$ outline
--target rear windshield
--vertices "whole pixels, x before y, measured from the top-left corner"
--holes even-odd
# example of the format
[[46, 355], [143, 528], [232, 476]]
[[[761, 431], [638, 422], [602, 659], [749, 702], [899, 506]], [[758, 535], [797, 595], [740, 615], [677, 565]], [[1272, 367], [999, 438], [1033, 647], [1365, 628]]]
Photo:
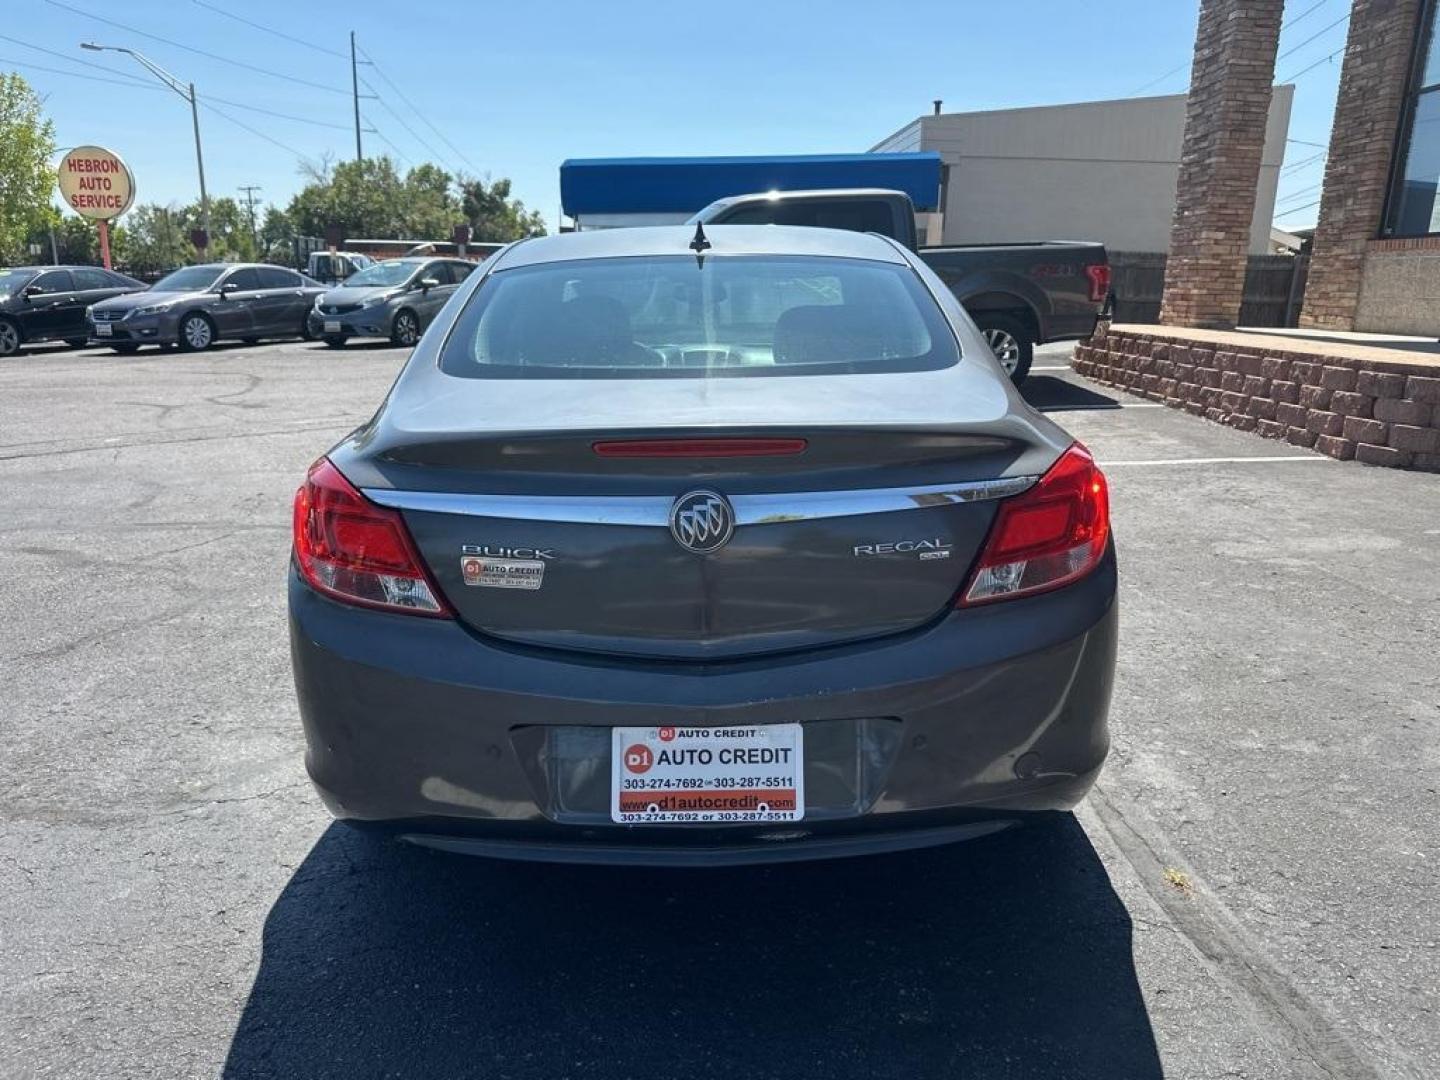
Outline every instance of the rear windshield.
[[375, 264], [353, 274], [343, 283], [347, 287], [368, 287], [400, 285], [407, 281], [417, 268], [416, 264], [397, 260], [387, 260]]
[[493, 273], [472, 296], [442, 351], [440, 366], [449, 375], [476, 378], [719, 377], [919, 371], [953, 365], [959, 358], [957, 343], [934, 301], [907, 266], [851, 259], [796, 256], [726, 256], [722, 257], [666, 256], [541, 264]]
[[161, 292], [170, 291], [198, 291], [210, 288], [224, 271], [225, 267], [209, 266], [196, 266], [179, 269], [162, 278], [152, 287], [153, 291]]

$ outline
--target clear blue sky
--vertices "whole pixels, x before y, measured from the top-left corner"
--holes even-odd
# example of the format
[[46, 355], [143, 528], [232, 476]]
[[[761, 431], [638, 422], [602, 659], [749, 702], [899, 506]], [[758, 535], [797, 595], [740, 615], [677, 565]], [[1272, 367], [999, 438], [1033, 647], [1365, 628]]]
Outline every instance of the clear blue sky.
[[[381, 98], [361, 103], [366, 119], [384, 136], [366, 135], [366, 153], [398, 151], [413, 163], [432, 159], [451, 169], [513, 178], [517, 195], [554, 225], [558, 212], [558, 165], [565, 157], [863, 151], [943, 98], [947, 112], [1181, 92], [1187, 83], [1197, 6], [1193, 0], [1112, 0], [1096, 5], [1064, 0], [923, 0], [886, 4], [854, 0], [733, 2], [724, 5], [626, 0], [519, 3], [266, 0], [1, 0], [0, 69], [20, 70], [44, 98], [61, 146], [95, 142], [121, 152], [136, 174], [140, 201], [190, 201], [197, 195], [188, 107], [123, 55], [79, 51], [82, 39], [135, 48], [212, 97], [334, 126], [322, 127], [217, 103], [219, 108], [282, 146], [202, 110], [207, 177], [212, 196], [235, 195], [240, 184], [259, 184], [261, 200], [284, 204], [302, 184], [296, 154], [354, 156], [347, 36], [351, 29], [377, 66], [360, 71]], [[1349, 0], [1290, 0], [1276, 73], [1282, 80], [1318, 61], [1298, 79], [1290, 135], [1322, 146], [1327, 141], [1335, 95], [1344, 38]], [[1295, 227], [1313, 223], [1322, 165], [1319, 149], [1291, 142], [1281, 186], [1281, 220]], [[299, 40], [294, 42], [234, 20], [221, 9]], [[309, 86], [238, 66], [226, 59], [306, 81]], [[70, 78], [52, 69], [116, 82]]]

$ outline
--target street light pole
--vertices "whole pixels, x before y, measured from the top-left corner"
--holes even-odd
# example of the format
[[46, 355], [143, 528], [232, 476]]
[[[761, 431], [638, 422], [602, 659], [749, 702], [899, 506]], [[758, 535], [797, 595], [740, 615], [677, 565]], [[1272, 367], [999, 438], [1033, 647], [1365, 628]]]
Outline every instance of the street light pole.
[[186, 84], [139, 52], [126, 47], [109, 46], [90, 42], [82, 42], [80, 48], [92, 51], [114, 51], [129, 55], [190, 104], [196, 152], [201, 204], [202, 224], [208, 243], [210, 231], [210, 207], [206, 188], [198, 114], [198, 104], [193, 82]]
[[198, 113], [198, 108], [193, 81], [187, 85], [191, 110], [197, 160], [197, 167], [201, 200], [202, 220], [202, 228], [206, 235], [207, 250], [210, 238], [210, 207], [206, 188]]

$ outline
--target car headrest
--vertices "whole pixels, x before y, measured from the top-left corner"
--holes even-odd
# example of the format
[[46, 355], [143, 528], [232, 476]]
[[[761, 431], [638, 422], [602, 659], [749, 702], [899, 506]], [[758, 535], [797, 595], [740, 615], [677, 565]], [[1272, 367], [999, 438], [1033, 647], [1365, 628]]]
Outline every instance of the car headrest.
[[786, 310], [776, 322], [774, 330], [773, 356], [775, 364], [831, 363], [872, 358], [876, 355], [876, 332], [856, 309], [843, 305], [803, 305]]
[[523, 362], [534, 364], [568, 363], [613, 352], [632, 345], [633, 335], [628, 315], [622, 303], [614, 298], [596, 295], [575, 297], [566, 301], [536, 304], [528, 309], [523, 328], [517, 327], [516, 342], [522, 342]]

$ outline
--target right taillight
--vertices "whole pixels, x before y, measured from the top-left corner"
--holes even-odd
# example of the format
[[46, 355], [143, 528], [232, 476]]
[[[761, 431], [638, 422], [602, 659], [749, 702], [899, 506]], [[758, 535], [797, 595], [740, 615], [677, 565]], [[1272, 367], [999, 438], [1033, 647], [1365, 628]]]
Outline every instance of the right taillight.
[[1111, 285], [1111, 268], [1107, 263], [1085, 266], [1085, 272], [1090, 282], [1090, 301], [1095, 302], [1103, 302], [1107, 299]]
[[985, 546], [958, 603], [971, 605], [1023, 596], [1053, 589], [1081, 578], [1095, 568], [1105, 553], [1109, 532], [1108, 490], [1105, 478], [1084, 445], [1073, 443], [1032, 488], [1017, 496], [1002, 501]]
[[318, 592], [347, 603], [397, 612], [448, 618], [450, 611], [424, 568], [400, 513], [377, 505], [362, 496], [327, 458], [322, 458], [313, 465], [294, 499], [293, 532], [295, 561], [306, 582]]

